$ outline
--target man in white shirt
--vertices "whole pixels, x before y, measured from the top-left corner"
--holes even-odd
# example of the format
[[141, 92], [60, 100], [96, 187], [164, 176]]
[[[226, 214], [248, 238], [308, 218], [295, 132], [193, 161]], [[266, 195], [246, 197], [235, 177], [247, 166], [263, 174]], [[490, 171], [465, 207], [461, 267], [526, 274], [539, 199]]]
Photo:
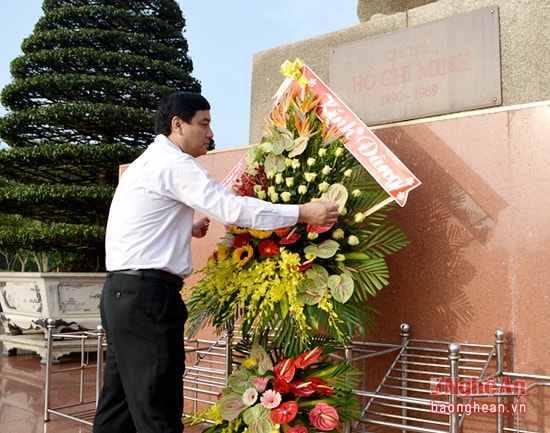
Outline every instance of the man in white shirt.
[[[109, 273], [103, 289], [100, 307], [103, 326], [108, 334], [104, 382], [94, 421], [94, 433], [180, 433], [184, 430], [181, 420], [183, 404], [182, 378], [185, 360], [183, 335], [187, 312], [180, 295], [183, 279], [192, 273], [191, 236], [200, 238], [206, 235], [211, 217], [227, 225], [269, 230], [290, 226], [300, 222], [320, 226], [333, 224], [338, 217], [338, 205], [333, 202], [314, 202], [302, 205], [274, 204], [249, 197], [237, 197], [220, 185], [195, 159], [208, 151], [214, 134], [211, 128], [210, 105], [201, 94], [189, 92], [178, 92], [162, 99], [156, 109], [155, 132], [157, 136], [144, 153], [129, 166], [120, 180], [111, 205], [106, 234], [106, 266]], [[195, 209], [208, 216], [193, 222]]]

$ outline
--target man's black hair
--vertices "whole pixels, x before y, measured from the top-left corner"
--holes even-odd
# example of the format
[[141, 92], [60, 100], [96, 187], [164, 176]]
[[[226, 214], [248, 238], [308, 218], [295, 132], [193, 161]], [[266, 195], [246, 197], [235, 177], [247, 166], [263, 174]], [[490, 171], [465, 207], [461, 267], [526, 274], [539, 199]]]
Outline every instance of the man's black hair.
[[155, 115], [155, 134], [160, 134], [169, 135], [171, 131], [171, 121], [174, 116], [178, 116], [187, 123], [190, 123], [197, 111], [202, 110], [210, 110], [210, 105], [206, 98], [199, 93], [182, 91], [164, 97], [159, 101]]

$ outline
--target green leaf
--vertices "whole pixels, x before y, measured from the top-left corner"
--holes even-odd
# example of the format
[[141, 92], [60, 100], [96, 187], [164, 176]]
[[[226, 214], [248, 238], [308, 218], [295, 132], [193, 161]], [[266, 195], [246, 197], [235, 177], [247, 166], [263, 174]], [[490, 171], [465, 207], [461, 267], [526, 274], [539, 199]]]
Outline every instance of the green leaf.
[[339, 248], [339, 243], [333, 240], [329, 239], [315, 245], [309, 245], [303, 249], [306, 254], [307, 254], [324, 259], [327, 259], [335, 255]]
[[334, 201], [338, 204], [340, 213], [344, 208], [348, 199], [348, 192], [347, 188], [343, 185], [339, 183], [336, 183], [329, 186], [328, 190], [322, 194], [320, 199], [326, 201]]
[[304, 152], [307, 147], [309, 141], [309, 137], [307, 136], [301, 136], [303, 137], [298, 137], [294, 142], [294, 146], [291, 152], [289, 152], [288, 156], [289, 158], [293, 158], [300, 155]]
[[285, 158], [271, 153], [266, 157], [265, 164], [265, 168], [266, 172], [272, 172], [276, 173], [284, 171], [285, 167]]
[[305, 279], [300, 281], [299, 281], [297, 286], [298, 292], [297, 298], [301, 302], [307, 305], [316, 305], [323, 297], [326, 291], [322, 288], [317, 287], [313, 279]]
[[261, 146], [253, 146], [249, 148], [247, 155], [247, 163], [248, 165], [253, 167], [257, 161], [259, 161], [263, 155], [262, 149]]
[[271, 433], [274, 427], [274, 425], [270, 417], [270, 410], [266, 408], [260, 404], [256, 404], [243, 412], [243, 418], [244, 422], [248, 425], [248, 429], [250, 433]]
[[353, 294], [354, 290], [354, 282], [351, 276], [346, 273], [339, 275], [331, 275], [328, 280], [328, 286], [334, 299], [342, 304], [347, 302]]
[[228, 379], [228, 386], [235, 391], [242, 394], [247, 389], [250, 387], [250, 382], [251, 374], [249, 370], [240, 368], [231, 374]]
[[372, 259], [361, 262], [356, 266], [354, 268], [355, 272], [351, 274], [356, 282], [357, 281], [360, 285], [361, 290], [356, 291], [362, 300], [367, 301], [366, 293], [375, 296], [379, 290], [381, 290], [384, 286], [388, 284], [389, 273], [387, 265], [384, 259], [380, 258], [381, 259]]
[[328, 271], [322, 266], [317, 264], [313, 264], [311, 268], [306, 271], [306, 276], [314, 281], [316, 287], [321, 288], [326, 288], [329, 276]]
[[223, 419], [230, 421], [236, 419], [245, 406], [241, 395], [237, 393], [233, 392], [223, 396], [218, 402], [220, 407], [220, 414]]
[[294, 144], [294, 140], [289, 131], [288, 130], [284, 130], [284, 131], [281, 135], [281, 137], [283, 142], [284, 150], [289, 151], [293, 148]]
[[264, 348], [257, 344], [254, 344], [251, 349], [250, 356], [255, 358], [258, 363], [258, 373], [261, 375], [265, 374], [268, 371], [273, 370], [273, 364], [270, 358]]

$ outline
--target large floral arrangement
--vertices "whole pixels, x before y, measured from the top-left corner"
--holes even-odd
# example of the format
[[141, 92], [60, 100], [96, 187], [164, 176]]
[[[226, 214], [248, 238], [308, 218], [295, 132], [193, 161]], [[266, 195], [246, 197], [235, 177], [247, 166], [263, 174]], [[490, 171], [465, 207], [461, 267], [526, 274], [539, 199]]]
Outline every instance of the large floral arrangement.
[[313, 336], [320, 333], [343, 345], [348, 345], [355, 334], [364, 335], [365, 328], [375, 326], [375, 313], [368, 300], [387, 284], [389, 275], [385, 257], [408, 244], [405, 235], [387, 220], [391, 205], [372, 213], [389, 196], [345, 147], [345, 135], [320, 114], [320, 100], [312, 89], [297, 74], [292, 73], [301, 86], [290, 86], [273, 106], [265, 125], [260, 144], [250, 148], [247, 156], [246, 167], [233, 189], [237, 195], [250, 196], [276, 203], [305, 203], [316, 200], [335, 200], [339, 205], [340, 217], [336, 224], [329, 227], [319, 227], [301, 224], [272, 231], [262, 231], [228, 226], [226, 234], [204, 268], [198, 271], [204, 276], [195, 286], [188, 289], [189, 335], [193, 335], [202, 325], [211, 324], [219, 331], [239, 322], [242, 336], [255, 340], [266, 333], [270, 333], [272, 347], [284, 347], [288, 356], [295, 356], [310, 347]]
[[301, 354], [295, 358], [283, 358], [274, 365], [266, 351], [260, 345], [253, 345], [250, 355], [228, 378], [228, 386], [224, 388], [218, 401], [201, 415], [215, 424], [204, 433], [238, 433], [242, 432], [259, 433], [277, 433], [282, 430], [286, 433], [306, 433], [310, 431], [335, 431], [341, 423], [358, 418], [358, 409], [351, 390], [356, 383], [357, 372], [347, 363], [335, 363], [322, 357], [322, 349], [317, 347]]

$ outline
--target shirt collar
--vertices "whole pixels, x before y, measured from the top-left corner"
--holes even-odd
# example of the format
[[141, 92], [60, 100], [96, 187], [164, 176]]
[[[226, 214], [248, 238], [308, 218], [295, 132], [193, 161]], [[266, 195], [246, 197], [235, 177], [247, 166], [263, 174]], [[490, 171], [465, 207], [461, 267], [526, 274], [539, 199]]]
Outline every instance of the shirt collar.
[[163, 145], [167, 145], [176, 150], [183, 153], [179, 147], [166, 136], [162, 134], [160, 134], [155, 137], [155, 139], [153, 143], [159, 143]]

